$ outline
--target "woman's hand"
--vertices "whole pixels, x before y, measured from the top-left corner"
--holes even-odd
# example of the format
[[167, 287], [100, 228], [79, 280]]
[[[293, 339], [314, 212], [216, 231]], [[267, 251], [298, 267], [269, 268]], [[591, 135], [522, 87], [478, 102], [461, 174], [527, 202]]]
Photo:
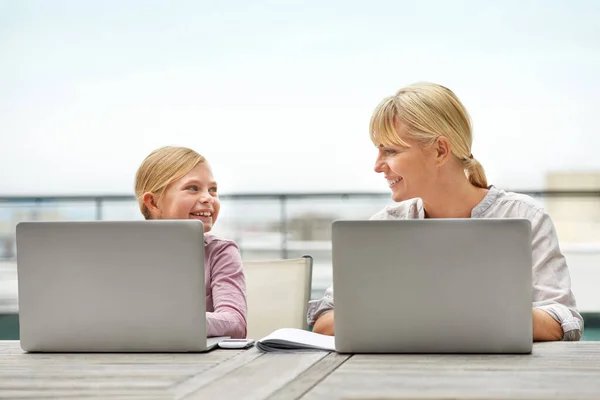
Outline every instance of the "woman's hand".
[[325, 335], [334, 336], [334, 311], [330, 311], [321, 315], [315, 322], [313, 328], [313, 332]]

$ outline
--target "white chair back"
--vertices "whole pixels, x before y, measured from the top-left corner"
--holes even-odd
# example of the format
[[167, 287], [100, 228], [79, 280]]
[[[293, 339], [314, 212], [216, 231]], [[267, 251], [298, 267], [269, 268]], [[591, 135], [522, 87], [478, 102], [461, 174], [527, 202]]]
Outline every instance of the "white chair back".
[[312, 269], [313, 260], [309, 255], [301, 258], [259, 261], [243, 261], [246, 280], [248, 308], [247, 323], [248, 330], [247, 338], [259, 339], [280, 328], [289, 328], [308, 329], [306, 316], [311, 293]]

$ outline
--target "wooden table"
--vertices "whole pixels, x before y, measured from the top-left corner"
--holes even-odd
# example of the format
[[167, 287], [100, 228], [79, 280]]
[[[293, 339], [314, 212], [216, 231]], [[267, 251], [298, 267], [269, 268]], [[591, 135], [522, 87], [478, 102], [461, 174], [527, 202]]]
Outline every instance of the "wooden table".
[[509, 399], [600, 399], [600, 342], [563, 342], [535, 344], [532, 355], [344, 355], [323, 352], [287, 354], [283, 353], [261, 353], [255, 348], [248, 350], [217, 350], [204, 354], [29, 354], [22, 352], [17, 341], [0, 341], [0, 399], [64, 399], [87, 398], [150, 399], [429, 399]]

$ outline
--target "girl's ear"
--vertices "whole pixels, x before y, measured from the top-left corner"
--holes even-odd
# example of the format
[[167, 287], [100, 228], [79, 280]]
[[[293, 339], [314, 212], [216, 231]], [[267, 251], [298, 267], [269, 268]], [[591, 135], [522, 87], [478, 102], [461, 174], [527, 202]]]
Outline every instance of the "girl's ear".
[[160, 209], [158, 205], [158, 201], [155, 195], [149, 192], [148, 192], [143, 195], [143, 200], [144, 204], [154, 218], [160, 218], [161, 213]]

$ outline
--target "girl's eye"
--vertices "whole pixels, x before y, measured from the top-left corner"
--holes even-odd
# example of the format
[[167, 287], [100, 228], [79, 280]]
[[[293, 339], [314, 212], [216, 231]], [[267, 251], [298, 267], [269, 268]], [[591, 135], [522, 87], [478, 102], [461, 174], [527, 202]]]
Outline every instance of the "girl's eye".
[[217, 188], [215, 187], [211, 188], [208, 190], [213, 193], [216, 193], [217, 192]]
[[189, 185], [187, 189], [193, 191], [198, 191], [198, 186], [194, 185]]
[[384, 150], [384, 152], [386, 155], [393, 155], [397, 153], [396, 150], [388, 149]]

